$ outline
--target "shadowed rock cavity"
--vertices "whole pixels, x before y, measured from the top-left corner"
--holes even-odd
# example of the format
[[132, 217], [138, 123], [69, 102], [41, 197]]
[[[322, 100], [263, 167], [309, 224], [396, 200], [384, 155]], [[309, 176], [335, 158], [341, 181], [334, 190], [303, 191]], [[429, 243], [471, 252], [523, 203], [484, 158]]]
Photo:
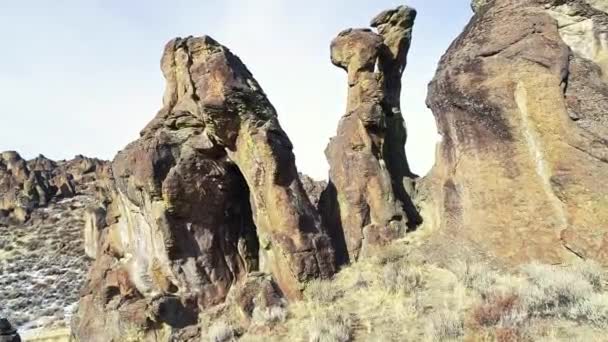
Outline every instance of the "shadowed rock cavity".
[[594, 7], [594, 1], [491, 0], [473, 2], [477, 13], [441, 59], [437, 73], [429, 88], [427, 103], [434, 113], [442, 139], [434, 168], [419, 188], [419, 200], [428, 229], [437, 229], [456, 246], [471, 245], [490, 255], [515, 264], [532, 260], [554, 263], [579, 257], [596, 259], [608, 263], [608, 188], [608, 170], [607, 112], [608, 91], [605, 71], [608, 15]]
[[406, 63], [416, 11], [408, 7], [403, 6], [383, 12], [372, 20], [371, 26], [377, 28], [378, 34], [369, 29], [349, 29], [340, 33], [331, 43], [331, 59], [333, 64], [348, 72], [348, 96], [346, 114], [341, 118], [336, 136], [332, 138], [325, 152], [330, 165], [329, 184], [322, 197], [320, 207], [327, 226], [331, 227], [332, 235], [341, 264], [358, 259], [370, 244], [384, 244], [419, 224], [421, 220], [410, 198], [416, 176], [410, 171], [405, 154], [406, 131], [400, 106], [401, 80]]
[[243, 303], [253, 291], [250, 284], [257, 284], [258, 271], [272, 275], [280, 293], [290, 298], [298, 298], [303, 285], [310, 279], [330, 277], [335, 271], [334, 251], [317, 213], [307, 196], [298, 176], [291, 143], [279, 124], [276, 112], [259, 85], [238, 57], [208, 36], [173, 39], [167, 44], [160, 64], [167, 83], [162, 109], [141, 133], [141, 137], [118, 153], [112, 164], [112, 175], [101, 190], [104, 207], [91, 212], [87, 229], [87, 254], [95, 259], [74, 320], [75, 337], [81, 341], [100, 341], [119, 340], [130, 325], [146, 332], [150, 340], [166, 340], [163, 336], [183, 341], [197, 334], [197, 319], [199, 311], [225, 301], [228, 293], [245, 291], [248, 295], [235, 295]]

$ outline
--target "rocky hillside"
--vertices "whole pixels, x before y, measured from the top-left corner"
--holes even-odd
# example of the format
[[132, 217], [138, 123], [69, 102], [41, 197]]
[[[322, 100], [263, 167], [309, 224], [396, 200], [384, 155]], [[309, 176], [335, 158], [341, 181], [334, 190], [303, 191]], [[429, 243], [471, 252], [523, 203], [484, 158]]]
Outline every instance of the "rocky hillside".
[[83, 229], [87, 208], [95, 204], [95, 180], [105, 166], [104, 162], [79, 156], [72, 160], [55, 162], [41, 156], [29, 161], [24, 160], [15, 152], [5, 152], [0, 155], [0, 202], [3, 206], [0, 219], [0, 316], [9, 317], [16, 328], [27, 329], [43, 326], [64, 325], [68, 324], [79, 297], [79, 293], [89, 265], [83, 250]]

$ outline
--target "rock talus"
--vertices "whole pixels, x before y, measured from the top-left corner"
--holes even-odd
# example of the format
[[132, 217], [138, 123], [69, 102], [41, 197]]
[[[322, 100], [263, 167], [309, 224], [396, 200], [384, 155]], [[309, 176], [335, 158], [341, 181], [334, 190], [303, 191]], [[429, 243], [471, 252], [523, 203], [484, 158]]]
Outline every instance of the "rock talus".
[[472, 3], [476, 14], [440, 61], [438, 72], [429, 87], [427, 103], [435, 115], [442, 140], [437, 153], [437, 162], [430, 175], [423, 181], [418, 198], [427, 227], [437, 229], [455, 241], [472, 244], [494, 256], [515, 264], [531, 260], [558, 262], [578, 257], [595, 259], [608, 264], [608, 183], [603, 180], [608, 179], [608, 85], [606, 75], [608, 16], [590, 1], [485, 0]]
[[253, 274], [270, 274], [283, 295], [289, 298], [299, 298], [302, 286], [310, 279], [330, 277], [335, 271], [334, 251], [319, 216], [307, 195], [298, 176], [291, 143], [279, 124], [276, 112], [259, 85], [238, 57], [209, 36], [173, 39], [166, 46], [160, 63], [166, 83], [163, 107], [141, 133], [141, 137], [117, 154], [112, 164], [112, 173], [103, 190], [103, 206], [90, 212], [86, 227], [87, 253], [95, 259], [74, 320], [76, 339], [82, 341], [117, 341], [133, 326], [153, 342], [170, 338], [188, 340], [198, 335], [196, 324], [200, 311], [225, 301], [230, 291], [255, 282], [246, 280]]
[[381, 13], [372, 20], [371, 26], [377, 28], [378, 34], [369, 29], [349, 29], [342, 32], [331, 42], [331, 59], [333, 64], [347, 71], [348, 77], [348, 94], [346, 114], [341, 118], [336, 136], [332, 138], [325, 152], [330, 165], [329, 184], [322, 197], [320, 207], [326, 223], [331, 229], [340, 263], [357, 260], [370, 244], [383, 244], [405, 232], [408, 226], [413, 227], [420, 223], [420, 218], [411, 201], [410, 194], [415, 176], [409, 169], [404, 149], [406, 133], [400, 106], [401, 79], [406, 63], [416, 10], [404, 6]]

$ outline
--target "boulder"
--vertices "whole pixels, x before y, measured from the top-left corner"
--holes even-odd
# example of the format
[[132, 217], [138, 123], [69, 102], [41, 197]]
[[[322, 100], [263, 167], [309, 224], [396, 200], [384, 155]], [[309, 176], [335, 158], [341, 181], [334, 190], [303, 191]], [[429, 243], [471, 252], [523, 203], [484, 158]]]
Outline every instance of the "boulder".
[[419, 187], [418, 201], [429, 230], [438, 231], [456, 246], [471, 245], [491, 256], [511, 264], [536, 260], [549, 263], [559, 263], [574, 258], [592, 258], [608, 264], [608, 182], [608, 134], [608, 83], [605, 75], [608, 15], [584, 1], [490, 0], [483, 5], [440, 61], [437, 73], [429, 87], [427, 103], [435, 115], [442, 141], [438, 149], [436, 165]]

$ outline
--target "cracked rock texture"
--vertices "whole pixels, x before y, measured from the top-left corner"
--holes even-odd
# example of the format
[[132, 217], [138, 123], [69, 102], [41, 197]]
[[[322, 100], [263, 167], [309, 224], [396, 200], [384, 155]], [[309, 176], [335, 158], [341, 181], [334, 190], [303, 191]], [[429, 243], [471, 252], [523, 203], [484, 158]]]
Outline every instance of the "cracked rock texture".
[[346, 113], [340, 120], [336, 136], [332, 138], [325, 152], [330, 166], [328, 187], [322, 196], [320, 207], [327, 225], [331, 230], [340, 264], [356, 260], [363, 255], [370, 244], [384, 244], [405, 233], [408, 227], [414, 227], [420, 223], [420, 218], [412, 203], [409, 192], [413, 189], [413, 180], [417, 177], [410, 172], [405, 153], [406, 130], [400, 106], [401, 80], [406, 63], [416, 11], [408, 7], [403, 6], [381, 13], [372, 20], [371, 26], [377, 28], [377, 33], [369, 29], [349, 29], [342, 32], [331, 42], [331, 60], [334, 65], [347, 71], [348, 77], [348, 95]]
[[608, 183], [601, 180], [608, 179], [608, 106], [608, 79], [606, 73], [606, 13], [597, 8], [601, 1], [490, 0], [485, 3], [442, 58], [436, 76], [430, 85], [427, 103], [433, 112], [443, 139], [438, 150], [436, 165], [419, 188], [418, 200], [428, 229], [434, 229], [454, 243], [472, 245], [490, 255], [514, 264], [530, 260], [558, 262], [577, 257], [592, 258], [608, 264]]
[[271, 275], [281, 294], [291, 299], [299, 298], [302, 287], [311, 279], [331, 277], [335, 271], [334, 251], [316, 210], [305, 191], [296, 168], [291, 143], [279, 124], [276, 112], [259, 85], [238, 57], [210, 37], [175, 39], [167, 44], [160, 64], [167, 83], [162, 109], [141, 133], [141, 137], [117, 154], [112, 164], [112, 175], [106, 182], [103, 205], [90, 212], [86, 228], [86, 252], [95, 259], [74, 320], [74, 335], [78, 341], [120, 341], [125, 332], [134, 327], [145, 335], [146, 340], [161, 341], [171, 338], [182, 341], [198, 338], [197, 321], [199, 311], [224, 302], [231, 290], [239, 291], [260, 273]]

